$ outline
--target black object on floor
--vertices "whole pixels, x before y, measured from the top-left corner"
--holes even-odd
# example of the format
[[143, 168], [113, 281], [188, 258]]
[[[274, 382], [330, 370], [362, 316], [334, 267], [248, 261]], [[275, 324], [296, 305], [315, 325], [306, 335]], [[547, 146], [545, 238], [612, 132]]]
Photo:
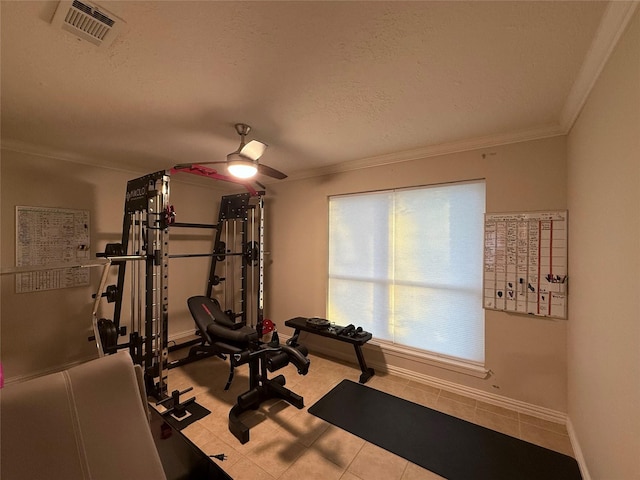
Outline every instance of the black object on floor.
[[450, 480], [582, 480], [576, 460], [568, 456], [483, 427], [348, 380], [344, 380], [308, 409], [309, 413]]
[[179, 431], [169, 427], [169, 433], [165, 429], [165, 417], [151, 407], [151, 420], [150, 424], [152, 435], [158, 451], [165, 473], [167, 480], [232, 480], [219, 464], [210, 458]]
[[179, 431], [191, 424], [207, 416], [210, 412], [209, 410], [195, 402], [191, 402], [184, 406], [186, 414], [182, 417], [178, 417], [170, 413], [163, 415], [166, 422], [170, 424], [174, 428]]

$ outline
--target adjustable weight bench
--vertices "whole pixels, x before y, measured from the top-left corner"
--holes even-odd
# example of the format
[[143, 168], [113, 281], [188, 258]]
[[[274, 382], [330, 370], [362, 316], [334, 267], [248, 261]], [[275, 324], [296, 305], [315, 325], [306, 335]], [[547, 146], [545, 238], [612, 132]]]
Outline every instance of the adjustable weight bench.
[[249, 365], [249, 390], [239, 395], [229, 414], [229, 429], [242, 444], [249, 442], [249, 428], [240, 421], [239, 415], [247, 410], [256, 409], [267, 399], [278, 398], [282, 399], [299, 409], [304, 407], [303, 398], [284, 387], [286, 380], [282, 374], [270, 379], [267, 372], [273, 372], [282, 368], [291, 363], [296, 367], [299, 374], [306, 375], [311, 361], [307, 358], [308, 350], [302, 345], [292, 346], [269, 343], [265, 343], [260, 340], [260, 334], [256, 329], [241, 323], [234, 323], [226, 313], [222, 311], [218, 302], [206, 296], [195, 296], [188, 299], [188, 307], [208, 348], [224, 358], [228, 354], [230, 362], [230, 374], [225, 390], [229, 389], [235, 367], [245, 364]]

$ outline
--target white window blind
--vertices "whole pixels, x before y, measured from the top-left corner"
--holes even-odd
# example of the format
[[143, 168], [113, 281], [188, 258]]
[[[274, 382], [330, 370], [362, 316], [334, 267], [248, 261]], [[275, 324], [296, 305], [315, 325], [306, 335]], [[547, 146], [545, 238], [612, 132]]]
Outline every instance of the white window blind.
[[484, 363], [484, 313], [482, 306], [483, 217], [485, 209], [485, 181], [475, 181], [398, 190], [329, 197], [329, 247], [328, 318], [341, 325], [353, 323], [372, 333], [375, 338], [443, 356], [476, 364]]

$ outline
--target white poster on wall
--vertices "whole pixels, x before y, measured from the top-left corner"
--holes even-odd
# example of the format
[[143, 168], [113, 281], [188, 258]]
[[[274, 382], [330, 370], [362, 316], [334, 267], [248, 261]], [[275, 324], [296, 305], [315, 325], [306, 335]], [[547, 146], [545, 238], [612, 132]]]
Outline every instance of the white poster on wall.
[[[71, 265], [90, 258], [90, 218], [89, 211], [57, 208], [25, 206], [16, 206], [16, 267], [41, 266], [67, 264]], [[16, 274], [16, 293], [22, 293], [89, 285], [90, 274], [88, 269], [68, 268], [56, 268]]]
[[568, 224], [566, 211], [537, 212], [485, 214], [484, 255], [484, 308], [512, 312], [559, 318], [567, 318], [567, 238]]

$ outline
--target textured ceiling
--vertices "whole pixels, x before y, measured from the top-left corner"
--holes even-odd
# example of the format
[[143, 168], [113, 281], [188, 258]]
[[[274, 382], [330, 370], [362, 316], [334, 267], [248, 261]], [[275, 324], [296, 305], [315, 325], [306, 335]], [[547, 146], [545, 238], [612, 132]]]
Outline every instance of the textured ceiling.
[[607, 3], [590, 1], [504, 2], [383, 2], [198, 2], [176, 1], [148, 2], [98, 2], [101, 6], [126, 22], [126, 28], [109, 47], [99, 48], [50, 24], [58, 2], [1, 2], [1, 122], [3, 147], [145, 172], [168, 168], [176, 163], [221, 160], [240, 143], [232, 124], [245, 121], [253, 127], [250, 137], [270, 144], [261, 162], [294, 176], [391, 154], [485, 138], [512, 138], [561, 133], [566, 126], [567, 104], [607, 11]]

